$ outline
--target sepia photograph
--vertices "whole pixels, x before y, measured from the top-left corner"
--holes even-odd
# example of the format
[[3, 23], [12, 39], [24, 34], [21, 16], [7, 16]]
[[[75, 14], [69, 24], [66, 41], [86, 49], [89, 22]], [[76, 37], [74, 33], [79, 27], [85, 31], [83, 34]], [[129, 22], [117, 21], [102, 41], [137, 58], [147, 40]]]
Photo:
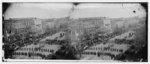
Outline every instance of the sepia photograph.
[[120, 62], [148, 62], [148, 2], [2, 2], [2, 49], [3, 53], [2, 60], [4, 62], [8, 62], [8, 60], [63, 60], [77, 60], [79, 61], [84, 60], [91, 61], [93, 60], [103, 62], [103, 61]]

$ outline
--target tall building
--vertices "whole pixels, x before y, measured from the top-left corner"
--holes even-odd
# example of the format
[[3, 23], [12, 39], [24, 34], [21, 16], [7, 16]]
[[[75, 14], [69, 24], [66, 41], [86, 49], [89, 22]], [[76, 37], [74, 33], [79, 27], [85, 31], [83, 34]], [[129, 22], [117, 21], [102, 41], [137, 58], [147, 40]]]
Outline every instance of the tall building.
[[103, 24], [104, 22], [104, 27], [107, 29], [105, 30], [109, 30], [111, 32], [112, 31], [111, 20], [108, 19], [104, 19]]
[[34, 26], [33, 24], [31, 28], [33, 33], [34, 31], [36, 34], [40, 34], [44, 33], [43, 29], [42, 28], [42, 20], [40, 19], [35, 18], [34, 20], [33, 18]]

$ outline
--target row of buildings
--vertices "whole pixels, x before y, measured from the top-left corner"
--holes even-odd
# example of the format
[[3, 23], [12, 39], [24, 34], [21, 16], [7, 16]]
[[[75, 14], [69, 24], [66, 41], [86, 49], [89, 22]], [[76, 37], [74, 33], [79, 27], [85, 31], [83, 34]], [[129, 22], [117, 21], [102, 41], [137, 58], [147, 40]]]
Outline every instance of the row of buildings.
[[[136, 23], [137, 23], [139, 22], [133, 19], [135, 21], [131, 23], [130, 20], [125, 21], [125, 20], [120, 19], [116, 20], [115, 18], [115, 20], [107, 18], [93, 18], [95, 19], [91, 18], [87, 19], [87, 18], [78, 19], [74, 20], [72, 19], [68, 20], [70, 19], [66, 17], [65, 18], [51, 19], [47, 19], [31, 18], [14, 18], [7, 20], [3, 21], [4, 32], [6, 29], [8, 33], [11, 32], [13, 33], [14, 32], [18, 33], [32, 31], [30, 32], [34, 32], [40, 34], [44, 33], [46, 30], [50, 30], [52, 28], [57, 29], [55, 28], [59, 28], [63, 27], [61, 26], [62, 24], [67, 25], [67, 23], [69, 27], [74, 27], [70, 29], [72, 29], [77, 27], [80, 25], [77, 23], [83, 24], [83, 25], [85, 28], [98, 27], [103, 30], [107, 32], [111, 32], [117, 30], [119, 28], [121, 28], [125, 30], [127, 29], [131, 29], [128, 27], [131, 26]], [[81, 25], [80, 29], [82, 27]]]

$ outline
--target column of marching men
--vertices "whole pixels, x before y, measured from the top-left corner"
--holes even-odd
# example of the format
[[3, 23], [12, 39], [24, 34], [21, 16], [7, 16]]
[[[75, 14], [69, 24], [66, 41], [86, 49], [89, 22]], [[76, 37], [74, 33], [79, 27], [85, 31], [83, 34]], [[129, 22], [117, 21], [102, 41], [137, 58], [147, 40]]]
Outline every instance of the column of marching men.
[[[94, 47], [96, 48], [90, 48], [88, 49], [89, 51], [85, 51], [81, 54], [90, 55], [96, 55], [99, 56], [97, 55], [103, 52], [97, 52], [99, 51], [103, 51], [116, 52], [122, 53], [124, 51], [122, 49], [110, 48], [109, 49]], [[92, 51], [90, 52], [90, 50], [95, 50], [94, 52]]]
[[[20, 48], [18, 51], [13, 53], [13, 55], [17, 55], [21, 56], [24, 55], [29, 57], [34, 56], [38, 56], [45, 57], [48, 56], [41, 53], [44, 53], [51, 53], [49, 54], [54, 53], [54, 50], [50, 49], [44, 49], [30, 48]], [[27, 52], [22, 52], [22, 51], [26, 51]], [[40, 52], [40, 53], [36, 53], [39, 52]], [[19, 51], [20, 51], [20, 52], [19, 53]]]

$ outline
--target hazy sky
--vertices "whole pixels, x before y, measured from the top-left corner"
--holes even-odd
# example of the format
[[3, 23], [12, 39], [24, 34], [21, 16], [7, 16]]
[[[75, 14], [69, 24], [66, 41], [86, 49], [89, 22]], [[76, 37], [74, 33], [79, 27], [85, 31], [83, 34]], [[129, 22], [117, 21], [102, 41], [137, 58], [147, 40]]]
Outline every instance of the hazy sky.
[[[141, 5], [137, 3], [138, 4], [128, 4], [130, 3], [126, 4], [125, 3], [123, 4], [119, 3], [114, 4], [110, 3], [82, 3], [75, 7], [74, 5], [74, 11], [72, 12], [71, 13], [73, 5], [72, 3], [13, 3], [7, 10], [5, 14], [4, 15], [5, 19], [14, 18], [21, 18], [32, 17], [43, 18], [41, 19], [48, 18], [55, 18], [66, 17], [70, 15], [71, 15], [72, 18], [76, 18], [89, 17], [106, 17], [115, 18], [126, 17], [141, 16], [145, 16], [145, 11]], [[132, 12], [135, 10], [135, 13]]]
[[[94, 4], [82, 4], [77, 7], [78, 10], [73, 13], [74, 17], [73, 15], [73, 18], [84, 17], [100, 17], [98, 16], [103, 17], [118, 18], [123, 17], [130, 17], [137, 16], [141, 16], [145, 15], [145, 11], [141, 5], [139, 4], [96, 4], [92, 3]], [[135, 13], [133, 12], [135, 9]]]
[[5, 16], [6, 19], [11, 18], [19, 18], [26, 17], [24, 18], [28, 17], [32, 17], [43, 18], [51, 18], [64, 17], [68, 16], [71, 8], [72, 6], [72, 4], [66, 3], [15, 3], [10, 7], [8, 7], [10, 8], [6, 11]]

